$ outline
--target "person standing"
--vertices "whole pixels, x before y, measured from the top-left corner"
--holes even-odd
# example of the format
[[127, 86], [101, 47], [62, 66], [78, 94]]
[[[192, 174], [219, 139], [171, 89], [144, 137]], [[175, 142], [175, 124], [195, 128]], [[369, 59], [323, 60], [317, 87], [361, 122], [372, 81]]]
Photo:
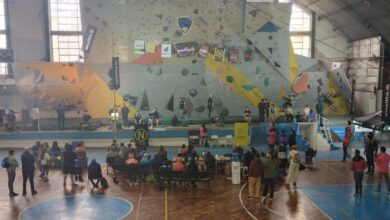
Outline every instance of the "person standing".
[[65, 189], [66, 185], [66, 181], [69, 173], [72, 176], [70, 177], [72, 185], [75, 185], [74, 178], [74, 174], [75, 160], [77, 157], [75, 152], [73, 152], [72, 147], [70, 144], [66, 143], [65, 146], [65, 150], [63, 153], [63, 172], [64, 176], [63, 181], [63, 186]]
[[258, 103], [258, 107], [257, 105], [259, 112], [259, 121], [260, 123], [264, 122], [264, 112], [265, 114], [264, 110], [265, 112], [264, 103], [264, 99], [263, 99]]
[[200, 145], [203, 147], [205, 147], [206, 146], [208, 134], [207, 129], [203, 123], [199, 130]]
[[351, 129], [352, 129], [351, 125], [351, 121], [348, 121], [348, 124], [346, 128], [345, 127], [345, 132], [343, 140], [343, 157], [342, 162], [345, 162], [346, 160], [347, 154], [347, 150], [349, 146], [351, 135]]
[[289, 152], [288, 159], [290, 163], [290, 164], [287, 177], [286, 180], [286, 186], [289, 187], [292, 182], [295, 189], [297, 186], [297, 184], [296, 184], [299, 172], [300, 162], [300, 156], [296, 145], [294, 145], [291, 147], [291, 151]]
[[210, 95], [207, 101], [208, 116], [210, 118], [213, 105], [213, 102], [212, 95]]
[[124, 127], [128, 127], [129, 125], [128, 116], [129, 112], [129, 108], [127, 107], [125, 103], [124, 103], [121, 109], [121, 113], [123, 124]]
[[23, 196], [27, 195], [26, 194], [26, 186], [27, 180], [28, 178], [30, 182], [30, 186], [32, 195], [38, 194], [37, 193], [37, 191], [35, 191], [34, 184], [34, 175], [35, 167], [34, 163], [35, 161], [34, 157], [30, 152], [28, 147], [27, 146], [24, 150], [24, 151], [21, 156], [22, 169], [23, 179]]
[[33, 120], [33, 126], [35, 130], [40, 130], [39, 122], [40, 118], [40, 112], [37, 106], [35, 104], [31, 110], [31, 116]]
[[388, 197], [390, 200], [390, 190], [389, 171], [388, 172], [389, 168], [388, 169], [390, 159], [390, 155], [386, 153], [386, 147], [383, 147], [383, 145], [380, 149], [381, 152], [376, 156], [376, 162], [378, 179], [377, 188], [375, 192], [376, 193], [380, 193], [381, 191], [382, 179], [384, 177], [388, 192]]
[[264, 165], [265, 170], [264, 171], [264, 187], [262, 196], [266, 197], [269, 189], [270, 192], [270, 198], [272, 201], [274, 189], [274, 181], [276, 173], [276, 163], [274, 159], [274, 157], [270, 152], [268, 153], [267, 154], [267, 160]]
[[16, 167], [18, 167], [18, 163], [16, 159], [14, 157], [14, 150], [9, 150], [9, 155], [5, 158], [3, 159], [2, 166], [4, 168], [6, 168], [8, 176], [8, 180], [9, 196], [12, 197], [17, 196], [18, 194], [14, 192], [13, 184], [15, 179], [16, 173]]
[[368, 169], [367, 174], [373, 175], [374, 173], [374, 157], [376, 156], [378, 149], [378, 145], [372, 133], [371, 133], [367, 136], [367, 140], [365, 142], [365, 149], [364, 153], [366, 156]]
[[267, 133], [267, 139], [269, 147], [274, 146], [276, 142], [277, 132], [276, 134], [276, 129], [273, 127], [271, 127], [269, 131]]
[[305, 105], [304, 109], [303, 109], [305, 121], [308, 122], [309, 122], [310, 108], [308, 105]]
[[364, 158], [360, 156], [360, 152], [359, 150], [355, 150], [355, 155], [352, 160], [351, 165], [351, 169], [354, 173], [355, 189], [355, 190], [354, 196], [357, 197], [362, 196], [362, 184], [364, 175], [364, 171], [367, 166], [367, 164]]
[[65, 107], [63, 103], [60, 103], [57, 108], [56, 111], [57, 113], [58, 127], [59, 130], [63, 130], [65, 127]]
[[264, 168], [262, 162], [261, 162], [259, 153], [256, 153], [255, 158], [250, 163], [248, 175], [248, 182], [249, 192], [248, 199], [259, 199], [260, 194], [261, 182], [261, 178], [264, 174]]
[[291, 151], [292, 146], [295, 145], [296, 145], [296, 134], [295, 130], [292, 130], [291, 128], [291, 133], [288, 139], [289, 148]]
[[316, 109], [317, 113], [320, 117], [320, 126], [323, 127], [322, 117], [323, 113], [323, 103], [321, 99], [319, 98], [317, 103], [316, 105]]
[[51, 158], [48, 152], [48, 148], [44, 147], [40, 153], [39, 158], [41, 167], [40, 168], [40, 172], [41, 172], [39, 176], [42, 180], [47, 181], [48, 181], [49, 165]]

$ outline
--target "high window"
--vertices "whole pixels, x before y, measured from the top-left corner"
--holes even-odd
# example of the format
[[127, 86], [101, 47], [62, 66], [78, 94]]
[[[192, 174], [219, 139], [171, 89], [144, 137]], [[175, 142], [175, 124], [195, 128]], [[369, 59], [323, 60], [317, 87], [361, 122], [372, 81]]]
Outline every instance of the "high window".
[[[8, 48], [7, 36], [8, 30], [7, 32], [6, 17], [5, 0], [0, 0], [0, 47], [1, 49], [5, 49]], [[8, 63], [0, 63], [0, 75], [8, 75]]]
[[80, 12], [80, 0], [50, 0], [49, 4], [50, 29], [51, 51], [51, 60], [55, 62], [84, 62], [84, 55], [82, 49], [83, 40], [82, 33], [82, 28]]
[[294, 50], [295, 54], [304, 56], [311, 57], [312, 33], [312, 16], [310, 12], [299, 6], [293, 3], [292, 7], [292, 11], [291, 15], [289, 31], [290, 31], [291, 40]]

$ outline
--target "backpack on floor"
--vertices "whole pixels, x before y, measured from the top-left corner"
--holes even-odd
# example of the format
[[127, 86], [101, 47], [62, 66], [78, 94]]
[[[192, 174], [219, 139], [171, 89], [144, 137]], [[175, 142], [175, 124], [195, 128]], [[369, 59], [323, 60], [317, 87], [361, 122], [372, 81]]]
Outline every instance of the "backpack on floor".
[[9, 168], [10, 166], [9, 159], [10, 158], [6, 157], [2, 160], [1, 166], [4, 168]]
[[101, 177], [100, 180], [101, 187], [104, 189], [107, 189], [108, 188], [108, 184], [107, 180], [103, 177]]

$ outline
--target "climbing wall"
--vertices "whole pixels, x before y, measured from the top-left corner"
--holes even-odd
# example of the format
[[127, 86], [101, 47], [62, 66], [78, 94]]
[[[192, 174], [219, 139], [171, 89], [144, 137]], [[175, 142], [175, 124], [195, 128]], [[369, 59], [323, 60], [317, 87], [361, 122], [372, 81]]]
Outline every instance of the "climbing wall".
[[141, 0], [85, 0], [80, 3], [83, 25], [84, 47], [89, 46], [84, 52], [85, 63], [77, 64], [39, 63], [16, 63], [14, 72], [18, 88], [29, 103], [39, 103], [41, 108], [52, 109], [65, 97], [78, 110], [88, 109], [94, 117], [108, 117], [108, 110], [113, 106], [113, 93], [107, 86], [109, 70], [112, 56], [118, 56], [120, 60], [120, 74], [121, 86], [117, 93], [117, 103], [129, 105], [132, 115], [137, 109], [146, 114], [156, 107], [163, 117], [171, 117], [179, 112], [179, 99], [186, 98], [185, 112], [188, 117], [207, 118], [207, 99], [211, 96], [214, 101], [213, 115], [217, 115], [224, 109], [229, 110], [229, 115], [242, 115], [245, 107], [251, 108], [253, 113], [257, 112], [257, 105], [260, 99], [267, 98], [279, 108], [289, 99], [297, 111], [307, 104], [314, 108], [318, 99], [324, 99], [326, 114], [347, 114], [347, 108], [338, 94], [338, 88], [329, 78], [326, 70], [315, 60], [294, 55], [289, 36], [289, 23], [291, 4], [250, 3], [240, 0]]

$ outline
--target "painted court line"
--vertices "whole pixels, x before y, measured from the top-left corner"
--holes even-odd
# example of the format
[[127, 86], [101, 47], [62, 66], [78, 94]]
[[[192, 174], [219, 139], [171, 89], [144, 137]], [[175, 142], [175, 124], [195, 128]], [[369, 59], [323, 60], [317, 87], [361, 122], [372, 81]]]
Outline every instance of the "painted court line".
[[257, 218], [247, 209], [243, 203], [242, 198], [242, 192], [245, 187], [247, 184], [246, 182], [242, 187], [239, 193], [239, 199], [242, 206], [249, 216], [253, 219], [258, 220], [258, 218]]
[[334, 169], [328, 166], [323, 164], [323, 166], [329, 169], [340, 176], [349, 180], [350, 178], [350, 177], [345, 175]]
[[165, 220], [168, 220], [168, 196], [167, 193], [168, 195], [167, 188], [165, 188], [165, 189]]
[[304, 197], [314, 206], [318, 209], [326, 216], [331, 220], [333, 219], [325, 212], [320, 208], [309, 198], [303, 193], [298, 190], [298, 191], [302, 196], [303, 194], [303, 198]]
[[141, 190], [138, 203], [137, 207], [136, 220], [138, 220], [139, 213], [140, 207], [142, 196], [144, 184], [142, 182], [141, 189]]

